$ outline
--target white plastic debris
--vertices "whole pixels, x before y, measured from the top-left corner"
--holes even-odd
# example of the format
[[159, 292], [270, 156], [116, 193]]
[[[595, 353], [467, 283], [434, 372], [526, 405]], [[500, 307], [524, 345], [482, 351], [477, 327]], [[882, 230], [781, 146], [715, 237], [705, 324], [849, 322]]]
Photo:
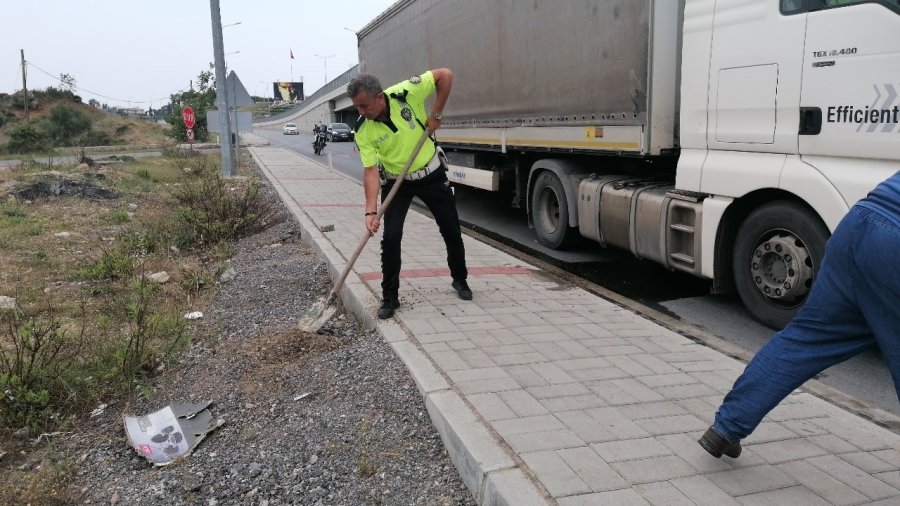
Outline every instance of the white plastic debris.
[[92, 418], [102, 415], [105, 410], [108, 406], [108, 404], [104, 403], [102, 403], [95, 409], [90, 413], [90, 417]]
[[194, 404], [173, 404], [151, 414], [137, 417], [125, 416], [124, 421], [127, 438], [132, 447], [154, 465], [163, 466], [189, 455], [208, 433], [224, 424], [223, 419], [215, 419], [207, 408], [212, 404], [211, 400]]
[[302, 394], [297, 396], [292, 400], [297, 401], [298, 401], [303, 399], [309, 396], [311, 394], [308, 392]]
[[184, 318], [190, 320], [194, 320], [198, 319], [203, 318], [203, 313], [200, 311], [193, 311], [195, 312], [191, 312], [184, 314]]

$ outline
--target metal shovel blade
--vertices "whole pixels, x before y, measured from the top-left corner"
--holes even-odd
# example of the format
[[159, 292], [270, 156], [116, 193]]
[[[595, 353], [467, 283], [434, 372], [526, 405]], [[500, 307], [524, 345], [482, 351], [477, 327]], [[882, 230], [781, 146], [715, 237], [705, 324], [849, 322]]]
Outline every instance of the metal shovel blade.
[[338, 308], [334, 297], [329, 296], [325, 298], [320, 298], [317, 302], [313, 304], [304, 316], [302, 316], [298, 324], [299, 330], [303, 332], [316, 333], [336, 312]]

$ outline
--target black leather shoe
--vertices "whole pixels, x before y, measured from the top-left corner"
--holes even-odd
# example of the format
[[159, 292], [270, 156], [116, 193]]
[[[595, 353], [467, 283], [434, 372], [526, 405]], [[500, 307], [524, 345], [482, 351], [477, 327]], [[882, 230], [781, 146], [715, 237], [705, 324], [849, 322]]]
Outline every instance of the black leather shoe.
[[385, 298], [381, 306], [378, 311], [378, 319], [386, 319], [390, 318], [394, 315], [395, 311], [400, 305], [398, 298]]
[[452, 288], [456, 290], [460, 299], [465, 300], [472, 300], [473, 295], [471, 290], [465, 280], [455, 280], [451, 284]]
[[732, 458], [738, 458], [742, 452], [742, 448], [739, 442], [731, 442], [723, 436], [710, 427], [703, 436], [699, 439], [699, 443], [708, 453], [719, 459], [723, 454]]

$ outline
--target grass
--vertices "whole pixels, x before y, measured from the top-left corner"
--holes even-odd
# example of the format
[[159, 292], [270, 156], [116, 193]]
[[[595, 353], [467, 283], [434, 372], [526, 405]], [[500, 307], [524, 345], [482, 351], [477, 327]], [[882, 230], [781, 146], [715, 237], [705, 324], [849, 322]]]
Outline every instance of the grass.
[[[40, 181], [66, 179], [87, 182], [118, 192], [118, 199], [95, 200], [72, 196], [37, 197], [30, 201], [8, 201], [0, 204], [0, 295], [15, 297], [18, 309], [0, 313], [0, 392], [15, 391], [15, 396], [0, 396], [0, 428], [22, 429], [31, 434], [59, 429], [65, 419], [81, 416], [99, 401], [139, 391], [160, 364], [174, 360], [191, 335], [181, 315], [202, 303], [224, 261], [235, 251], [226, 243], [277, 221], [252, 180], [240, 184], [218, 178], [215, 158], [197, 156], [189, 158], [143, 158], [80, 173], [75, 166], [56, 166], [52, 172], [37, 164], [26, 164], [0, 174], [0, 184], [15, 189]], [[167, 271], [173, 279], [162, 285], [147, 281], [146, 274]], [[203, 225], [191, 220], [203, 215]]]

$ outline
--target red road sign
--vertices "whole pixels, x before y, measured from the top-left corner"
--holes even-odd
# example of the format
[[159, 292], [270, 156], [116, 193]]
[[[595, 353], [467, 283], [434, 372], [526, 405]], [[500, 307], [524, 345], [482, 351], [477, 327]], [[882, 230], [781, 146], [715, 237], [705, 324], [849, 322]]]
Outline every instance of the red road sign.
[[184, 107], [182, 113], [183, 121], [187, 129], [192, 129], [195, 124], [195, 119], [193, 110], [189, 107]]
[[186, 134], [187, 140], [192, 141], [194, 140], [194, 132], [191, 128], [187, 128], [186, 130]]

